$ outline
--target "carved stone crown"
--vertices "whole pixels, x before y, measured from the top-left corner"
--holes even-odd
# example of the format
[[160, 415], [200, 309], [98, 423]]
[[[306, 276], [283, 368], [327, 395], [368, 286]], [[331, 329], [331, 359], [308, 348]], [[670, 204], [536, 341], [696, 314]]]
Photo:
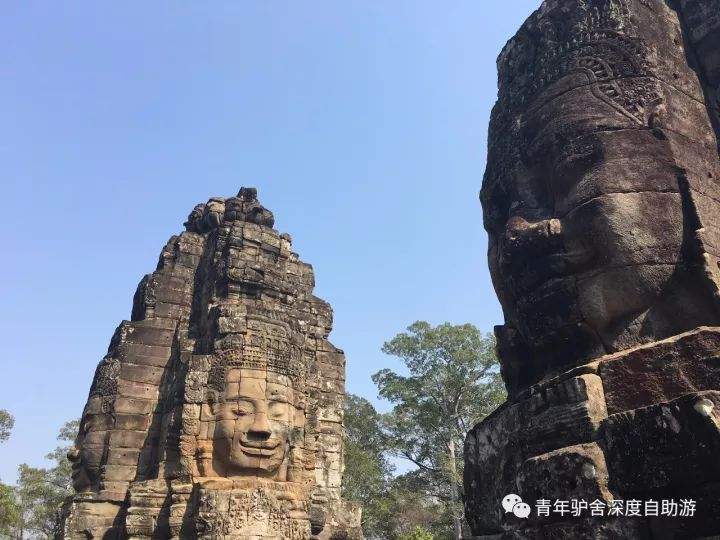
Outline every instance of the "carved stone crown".
[[287, 376], [295, 390], [304, 392], [307, 372], [302, 354], [299, 348], [293, 346], [280, 349], [259, 347], [251, 345], [244, 345], [242, 350], [234, 349], [217, 352], [214, 356], [210, 369], [207, 386], [209, 391], [208, 397], [214, 400], [221, 399], [226, 388], [228, 371], [232, 369], [249, 369], [270, 372]]
[[267, 371], [289, 376], [292, 379], [299, 379], [304, 375], [304, 371], [299, 348], [289, 346], [268, 348], [245, 344], [241, 351], [236, 349], [223, 351], [218, 355], [219, 362], [223, 364], [225, 369], [249, 369]]

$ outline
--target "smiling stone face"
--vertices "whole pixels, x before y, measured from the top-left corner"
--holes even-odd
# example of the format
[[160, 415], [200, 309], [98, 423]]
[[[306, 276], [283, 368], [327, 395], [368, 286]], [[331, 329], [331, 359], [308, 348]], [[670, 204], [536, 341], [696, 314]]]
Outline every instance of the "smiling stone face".
[[333, 319], [330, 305], [313, 295], [314, 279], [313, 268], [292, 251], [291, 237], [273, 229], [273, 214], [259, 202], [255, 188], [243, 188], [230, 199], [215, 197], [194, 207], [185, 224], [186, 231], [172, 238], [162, 250], [156, 271], [143, 278], [134, 297], [131, 321], [121, 322], [94, 377], [75, 447], [67, 455], [73, 463], [73, 483], [79, 494], [63, 509], [63, 537], [207, 537], [308, 539], [312, 530], [317, 539], [361, 537], [359, 508], [342, 500], [343, 441], [342, 432], [345, 371], [345, 354], [328, 341]]
[[296, 409], [294, 405], [294, 392], [287, 377], [270, 374], [261, 370], [247, 369], [233, 369], [228, 372], [224, 401], [216, 405], [213, 458], [216, 470], [224, 472], [223, 477], [250, 473], [265, 476], [277, 476], [291, 445], [295, 423]]
[[[685, 197], [689, 195], [668, 141], [649, 130], [637, 128], [581, 87], [572, 100], [566, 95], [541, 104], [526, 113], [520, 136], [524, 149], [513, 171], [503, 178], [504, 188], [512, 194], [510, 204], [500, 212], [504, 216], [490, 227], [489, 266], [508, 320], [535, 355], [549, 357], [549, 363], [562, 363], [562, 357], [589, 358], [633, 346], [649, 338], [669, 336], [708, 322], [702, 315], [712, 311], [706, 291], [698, 286], [703, 276], [688, 263], [694, 255], [687, 250], [687, 238], [697, 226], [690, 222]], [[606, 121], [591, 117], [602, 114]], [[488, 198], [486, 209], [495, 203]]]

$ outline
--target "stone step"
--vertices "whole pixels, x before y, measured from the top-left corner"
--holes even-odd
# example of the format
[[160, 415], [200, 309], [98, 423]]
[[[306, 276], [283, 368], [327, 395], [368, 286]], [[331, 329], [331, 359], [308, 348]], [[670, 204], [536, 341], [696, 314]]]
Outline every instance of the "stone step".
[[157, 317], [152, 317], [142, 320], [132, 321], [134, 324], [139, 326], [167, 330], [172, 330], [174, 331], [177, 325], [177, 321], [170, 319], [161, 318]]
[[120, 413], [139, 414], [149, 414], [154, 412], [158, 403], [154, 400], [121, 396], [119, 396], [115, 399], [114, 406], [114, 410], [116, 414]]
[[100, 486], [101, 488], [97, 498], [103, 500], [116, 501], [120, 502], [124, 501], [127, 495], [127, 490], [130, 482], [125, 481], [103, 481]]
[[118, 395], [125, 397], [129, 397], [150, 400], [157, 400], [158, 394], [158, 385], [147, 384], [124, 380], [121, 377], [118, 381]]
[[180, 290], [178, 291], [187, 290], [192, 284], [192, 280], [188, 279], [189, 275], [185, 272], [183, 272], [178, 275], [172, 273], [162, 274], [153, 274], [151, 281], [153, 284], [153, 288], [162, 287], [172, 290]]
[[154, 414], [134, 413], [115, 413], [115, 429], [128, 430], [134, 430], [138, 431], [143, 430], [147, 430], [149, 429], [154, 418], [159, 415]]
[[171, 349], [167, 347], [152, 346], [130, 343], [123, 343], [118, 348], [117, 355], [123, 362], [161, 367], [166, 367], [171, 355]]
[[175, 266], [173, 267], [166, 267], [161, 270], [156, 272], [153, 276], [172, 277], [178, 279], [190, 284], [194, 282], [196, 267]]
[[177, 305], [185, 307], [190, 307], [192, 302], [192, 292], [185, 290], [179, 290], [163, 287], [159, 287], [155, 292], [155, 297], [158, 303], [163, 302]]
[[137, 466], [140, 451], [139, 449], [123, 448], [110, 448], [108, 452], [107, 465]]
[[127, 343], [132, 343], [155, 346], [168, 347], [172, 345], [175, 333], [175, 327], [168, 329], [155, 327], [148, 324], [137, 324], [146, 321], [129, 322], [126, 337]]
[[165, 370], [161, 367], [157, 367], [150, 365], [144, 365], [127, 362], [123, 362], [120, 371], [120, 377], [125, 380], [139, 383], [152, 384], [159, 386], [162, 381]]
[[113, 448], [121, 448], [142, 449], [151, 434], [143, 430], [116, 430], [110, 433], [109, 446]]
[[107, 481], [113, 482], [116, 481], [130, 481], [134, 480], [136, 473], [136, 466], [114, 465], [105, 465], [103, 472], [103, 478]]
[[190, 307], [181, 306], [174, 304], [159, 301], [154, 310], [155, 316], [178, 320], [188, 318], [190, 313]]

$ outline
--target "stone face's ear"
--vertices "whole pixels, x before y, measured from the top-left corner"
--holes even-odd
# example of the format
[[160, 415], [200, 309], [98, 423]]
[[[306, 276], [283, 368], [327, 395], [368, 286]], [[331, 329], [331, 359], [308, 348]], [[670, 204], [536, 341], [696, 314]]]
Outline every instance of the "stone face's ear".
[[207, 411], [207, 415], [209, 420], [215, 420], [220, 410], [221, 404], [218, 400], [214, 400], [209, 403], [203, 405], [203, 414]]
[[294, 416], [293, 421], [293, 427], [300, 429], [304, 429], [306, 422], [306, 417], [304, 408], [302, 409], [295, 407], [292, 408]]

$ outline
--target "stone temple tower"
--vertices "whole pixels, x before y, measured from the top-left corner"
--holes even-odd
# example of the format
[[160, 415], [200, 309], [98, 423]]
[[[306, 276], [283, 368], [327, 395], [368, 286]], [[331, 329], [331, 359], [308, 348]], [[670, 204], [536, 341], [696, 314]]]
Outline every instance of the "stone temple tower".
[[717, 152], [720, 123], [720, 0], [545, 0], [507, 44], [498, 58], [499, 94], [490, 122], [488, 162], [481, 194], [493, 282], [504, 311], [504, 324], [496, 328], [499, 355], [509, 396], [507, 402], [473, 429], [466, 438], [464, 479], [466, 512], [473, 534], [480, 539], [652, 539], [717, 538], [720, 533], [720, 159]]
[[131, 321], [123, 321], [114, 333], [108, 352], [97, 367], [74, 449], [70, 453], [76, 494], [64, 504], [62, 538], [161, 538], [324, 539], [361, 538], [359, 507], [340, 499], [343, 464], [342, 419], [345, 364], [344, 354], [327, 340], [333, 323], [330, 305], [313, 295], [313, 269], [292, 252], [290, 237], [273, 229], [274, 215], [259, 203], [255, 189], [243, 187], [235, 198], [214, 198], [194, 208], [185, 224], [186, 231], [171, 238], [162, 251], [156, 271], [142, 279], [134, 298]]

